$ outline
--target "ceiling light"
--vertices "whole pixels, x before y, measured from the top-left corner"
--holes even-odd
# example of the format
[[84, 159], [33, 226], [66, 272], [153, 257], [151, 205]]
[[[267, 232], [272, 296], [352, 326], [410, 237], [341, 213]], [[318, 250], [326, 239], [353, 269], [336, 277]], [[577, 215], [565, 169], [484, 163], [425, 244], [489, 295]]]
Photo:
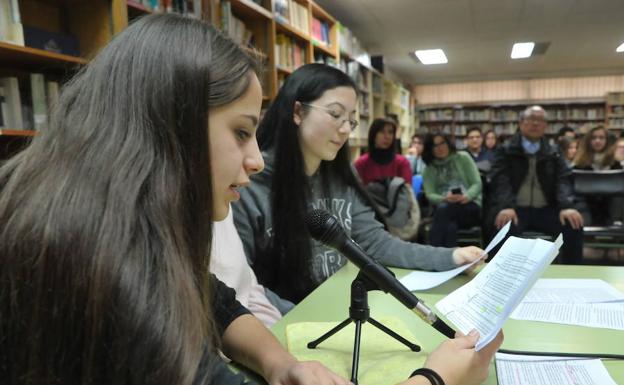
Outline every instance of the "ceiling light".
[[415, 54], [422, 64], [426, 65], [437, 64], [443, 64], [448, 62], [446, 55], [442, 49], [431, 49], [427, 50], [415, 50]]
[[616, 52], [624, 52], [624, 43], [620, 44], [616, 49]]
[[532, 42], [525, 42], [523, 43], [515, 43], [513, 46], [511, 54], [511, 58], [513, 59], [517, 59], [530, 57], [536, 43]]

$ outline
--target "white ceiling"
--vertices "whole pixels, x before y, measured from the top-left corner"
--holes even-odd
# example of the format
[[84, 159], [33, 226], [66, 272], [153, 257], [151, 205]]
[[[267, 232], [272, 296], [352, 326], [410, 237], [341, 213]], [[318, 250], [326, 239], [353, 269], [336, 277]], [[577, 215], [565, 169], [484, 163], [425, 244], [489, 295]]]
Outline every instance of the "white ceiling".
[[[481, 80], [518, 79], [542, 77], [574, 76], [624, 73], [624, 53], [615, 53], [616, 47], [624, 41], [624, 0], [316, 0], [318, 4], [352, 30], [371, 55], [383, 55], [385, 66], [403, 81], [410, 84], [442, 83]], [[513, 43], [522, 41], [551, 42], [545, 55], [514, 61], [509, 57]], [[449, 61], [447, 64], [425, 66], [410, 55], [415, 49], [443, 48]]]

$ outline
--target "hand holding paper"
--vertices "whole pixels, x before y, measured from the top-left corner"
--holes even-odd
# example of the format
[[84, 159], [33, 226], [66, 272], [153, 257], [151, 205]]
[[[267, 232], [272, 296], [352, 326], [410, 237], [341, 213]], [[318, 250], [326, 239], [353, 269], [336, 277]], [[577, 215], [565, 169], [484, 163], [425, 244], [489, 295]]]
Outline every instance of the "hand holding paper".
[[476, 351], [480, 349], [491, 341], [501, 328], [504, 322], [545, 269], [548, 264], [555, 258], [562, 243], [561, 234], [554, 243], [539, 239], [523, 239], [515, 237], [509, 237], [495, 257], [473, 280], [453, 292], [436, 304], [437, 309], [452, 322], [460, 330], [465, 334], [476, 328], [481, 336], [476, 346]]

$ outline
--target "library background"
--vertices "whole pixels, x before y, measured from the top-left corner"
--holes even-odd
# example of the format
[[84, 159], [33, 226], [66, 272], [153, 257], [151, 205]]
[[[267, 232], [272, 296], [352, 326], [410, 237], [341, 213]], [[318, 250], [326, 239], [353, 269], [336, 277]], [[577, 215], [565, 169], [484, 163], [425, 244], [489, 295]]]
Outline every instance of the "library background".
[[[273, 100], [284, 81], [295, 69], [306, 63], [319, 62], [338, 67], [352, 77], [360, 91], [357, 109], [358, 126], [349, 139], [353, 160], [366, 151], [369, 126], [375, 118], [390, 117], [397, 121], [397, 130], [403, 153], [407, 153], [414, 134], [441, 132], [449, 135], [457, 148], [465, 148], [468, 129], [476, 126], [484, 132], [493, 131], [502, 142], [517, 130], [520, 113], [529, 105], [542, 105], [548, 113], [547, 136], [552, 137], [565, 125], [581, 135], [597, 125], [605, 126], [612, 137], [621, 137], [624, 130], [624, 51], [624, 33], [616, 22], [612, 26], [602, 22], [621, 7], [616, 1], [602, 0], [603, 8], [584, 14], [591, 1], [583, 0], [563, 20], [556, 4], [544, 5], [531, 12], [513, 8], [524, 1], [501, 4], [458, 1], [453, 13], [448, 13], [449, 5], [438, 6], [429, 1], [419, 2], [416, 11], [411, 1], [399, 2], [392, 7], [370, 0], [96, 0], [0, 0], [0, 158], [6, 159], [26, 144], [48, 121], [49, 112], [64, 82], [134, 19], [155, 12], [174, 12], [212, 22], [242, 46], [260, 55], [265, 65], [262, 81], [265, 107]], [[510, 29], [502, 26], [510, 16], [527, 23], [526, 29], [531, 31], [531, 20], [552, 19], [569, 26], [578, 17], [594, 29], [581, 37], [582, 29], [564, 31], [571, 38], [559, 41], [561, 36], [534, 26], [533, 31], [517, 33], [520, 39], [536, 36], [534, 53], [523, 60], [508, 59], [512, 41], [506, 42], [497, 59], [492, 59], [493, 47], [500, 48], [503, 32], [509, 34]], [[430, 66], [412, 50], [435, 48], [447, 39], [448, 64]], [[470, 34], [460, 35], [466, 11], [475, 23]], [[594, 58], [595, 66], [582, 54], [591, 48], [610, 52]], [[466, 41], [472, 42], [477, 49], [469, 54], [466, 47], [458, 47]], [[567, 57], [560, 52], [571, 51]]]
[[[552, 135], [564, 126], [580, 129], [601, 123], [618, 136], [624, 128], [624, 76], [615, 74], [571, 77], [428, 84], [410, 84], [389, 69], [383, 73], [383, 56], [368, 51], [364, 45], [341, 20], [313, 0], [94, 0], [88, 2], [72, 0], [0, 0], [2, 15], [0, 22], [0, 98], [2, 105], [1, 137], [3, 154], [10, 154], [15, 140], [35, 135], [37, 129], [46, 124], [48, 107], [57, 97], [60, 84], [135, 18], [154, 12], [175, 12], [211, 21], [242, 45], [258, 52], [264, 58], [266, 71], [262, 80], [265, 102], [270, 102], [287, 76], [304, 63], [321, 62], [341, 68], [355, 80], [360, 92], [358, 109], [359, 125], [349, 141], [355, 155], [365, 146], [369, 124], [374, 118], [392, 116], [398, 119], [403, 147], [408, 147], [412, 134], [439, 131], [450, 134], [459, 148], [463, 148], [467, 128], [476, 126], [485, 131], [492, 130], [503, 138], [515, 132], [520, 112], [529, 105], [544, 105], [549, 117], [548, 135]], [[325, 0], [333, 9], [342, 7]]]

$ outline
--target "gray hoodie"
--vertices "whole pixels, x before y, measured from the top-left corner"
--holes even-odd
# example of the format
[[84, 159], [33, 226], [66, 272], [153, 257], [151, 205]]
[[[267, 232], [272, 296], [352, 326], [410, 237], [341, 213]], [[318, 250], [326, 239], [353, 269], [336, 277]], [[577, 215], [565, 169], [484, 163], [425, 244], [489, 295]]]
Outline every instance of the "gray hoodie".
[[[452, 259], [452, 249], [435, 247], [406, 242], [389, 234], [381, 223], [376, 220], [374, 211], [362, 199], [354, 188], [339, 180], [330, 180], [329, 189], [323, 189], [320, 172], [310, 177], [309, 183], [312, 189], [310, 207], [327, 210], [337, 217], [348, 235], [370, 255], [384, 265], [402, 268], [443, 271], [456, 267]], [[271, 269], [272, 265], [261, 259], [271, 259], [272, 217], [270, 192], [273, 173], [273, 157], [271, 153], [263, 153], [265, 168], [260, 174], [253, 176], [251, 186], [241, 190], [241, 201], [233, 203], [235, 224], [241, 238], [250, 264], [258, 276], [259, 282], [268, 285], [269, 289], [276, 290], [271, 285], [270, 279], [266, 279], [266, 268]], [[312, 239], [312, 280], [317, 286], [347, 263], [346, 258], [336, 251]], [[324, 190], [330, 191], [329, 197], [324, 194]]]

